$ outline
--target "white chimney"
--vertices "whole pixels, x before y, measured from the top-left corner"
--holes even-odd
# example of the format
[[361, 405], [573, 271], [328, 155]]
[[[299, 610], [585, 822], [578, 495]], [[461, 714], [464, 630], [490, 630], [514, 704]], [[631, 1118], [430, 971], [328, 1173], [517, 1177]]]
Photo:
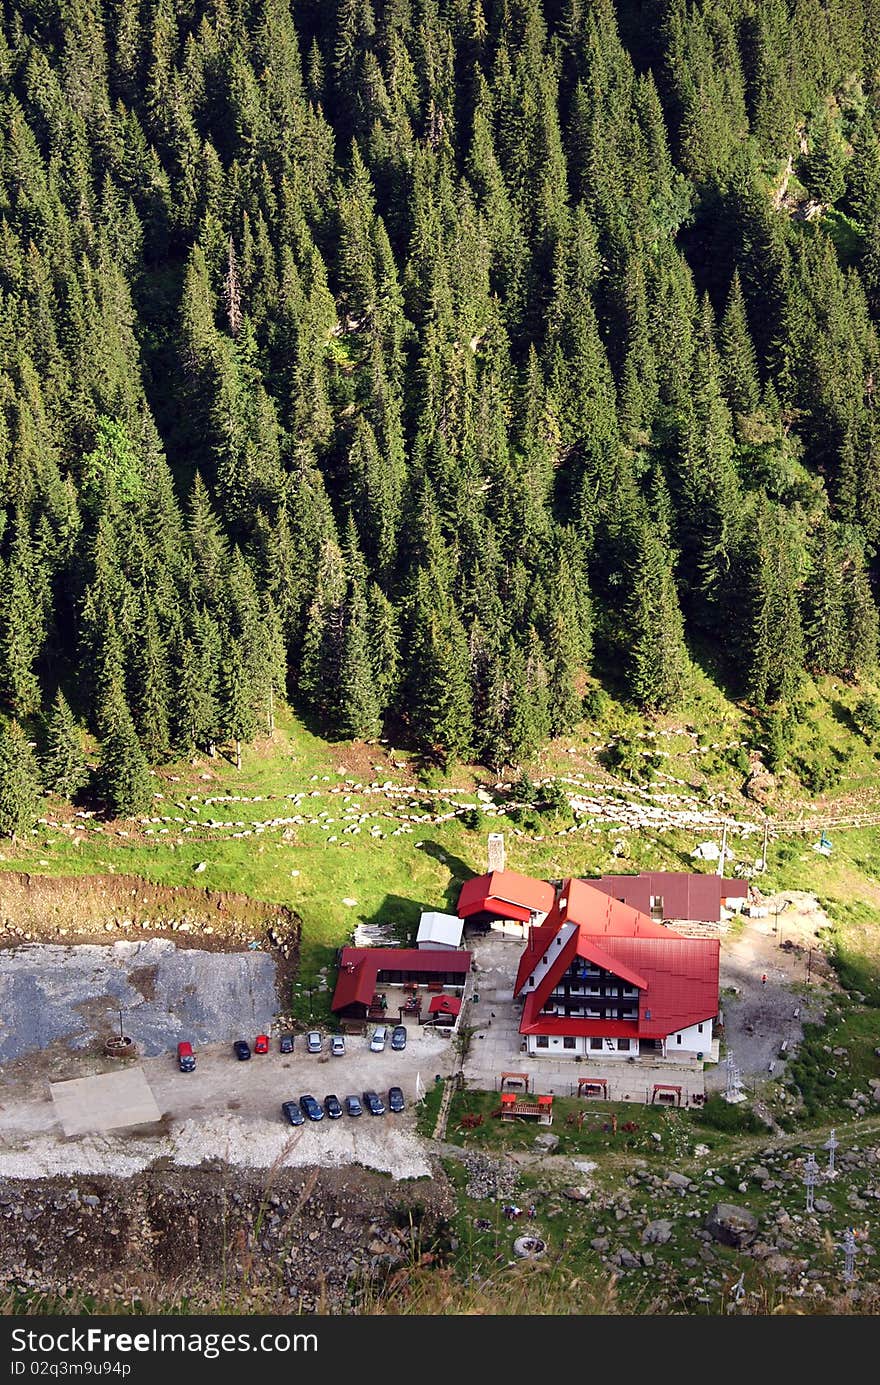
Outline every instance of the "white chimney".
[[489, 833], [488, 838], [488, 872], [505, 871], [505, 858], [504, 837], [503, 833]]

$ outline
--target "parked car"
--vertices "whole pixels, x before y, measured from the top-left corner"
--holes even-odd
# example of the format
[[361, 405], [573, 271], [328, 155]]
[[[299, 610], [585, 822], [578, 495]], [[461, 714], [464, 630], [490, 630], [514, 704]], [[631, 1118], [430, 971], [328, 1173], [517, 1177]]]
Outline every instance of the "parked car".
[[405, 1108], [405, 1103], [402, 1089], [398, 1086], [392, 1086], [388, 1092], [388, 1109], [392, 1112], [397, 1113], [402, 1112]]
[[279, 1046], [280, 1053], [285, 1054], [293, 1053], [294, 1049], [294, 1035], [287, 1033], [280, 1035]]
[[262, 1034], [256, 1037], [254, 1045], [254, 1052], [257, 1054], [267, 1054], [269, 1051], [269, 1036]]
[[370, 1043], [370, 1051], [377, 1052], [384, 1051], [387, 1041], [388, 1031], [386, 1026], [378, 1026], [373, 1032]]
[[386, 1109], [383, 1103], [375, 1091], [363, 1091], [363, 1102], [371, 1115], [378, 1116], [384, 1115]]
[[247, 1041], [240, 1039], [234, 1043], [234, 1054], [239, 1061], [247, 1060], [251, 1058], [251, 1050]]
[[306, 1036], [307, 1052], [310, 1054], [320, 1053], [322, 1049], [322, 1034], [318, 1031], [309, 1031]]
[[336, 1056], [344, 1056], [345, 1052], [345, 1039], [344, 1035], [332, 1035], [331, 1042], [331, 1055]]
[[330, 1094], [325, 1097], [324, 1102], [324, 1108], [329, 1119], [336, 1119], [341, 1117], [343, 1113], [341, 1104], [338, 1098], [335, 1094]]
[[306, 1094], [300, 1098], [300, 1106], [303, 1113], [310, 1121], [318, 1121], [322, 1120], [324, 1116], [324, 1112], [314, 1096]]
[[196, 1064], [196, 1060], [191, 1043], [184, 1041], [177, 1044], [177, 1059], [179, 1068], [181, 1072], [190, 1072], [195, 1070]]
[[363, 1108], [359, 1099], [356, 1095], [349, 1095], [344, 1098], [345, 1103], [345, 1107], [348, 1115], [352, 1117], [361, 1116]]
[[407, 1038], [407, 1031], [405, 1025], [398, 1025], [393, 1028], [391, 1036], [391, 1049], [397, 1051], [403, 1050], [406, 1046]]
[[294, 1126], [302, 1126], [305, 1122], [305, 1117], [298, 1102], [293, 1100], [289, 1100], [282, 1103], [282, 1112], [289, 1123]]

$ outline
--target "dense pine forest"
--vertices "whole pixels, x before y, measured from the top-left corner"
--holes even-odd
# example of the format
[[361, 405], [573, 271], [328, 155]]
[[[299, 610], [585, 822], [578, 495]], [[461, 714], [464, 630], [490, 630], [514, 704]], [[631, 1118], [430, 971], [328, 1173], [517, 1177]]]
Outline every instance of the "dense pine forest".
[[72, 796], [87, 783], [81, 727], [100, 741], [106, 807], [128, 813], [149, 802], [147, 764], [271, 730], [275, 697], [287, 697], [329, 736], [376, 738], [385, 731], [434, 759], [516, 763], [577, 722], [600, 684], [647, 710], [675, 709], [696, 659], [735, 697], [784, 715], [807, 673], [857, 679], [876, 665], [878, 622], [873, 583], [880, 526], [880, 0], [190, 0], [4, 0], [0, 55], [0, 702], [7, 799], [26, 802], [36, 739], [43, 787]]

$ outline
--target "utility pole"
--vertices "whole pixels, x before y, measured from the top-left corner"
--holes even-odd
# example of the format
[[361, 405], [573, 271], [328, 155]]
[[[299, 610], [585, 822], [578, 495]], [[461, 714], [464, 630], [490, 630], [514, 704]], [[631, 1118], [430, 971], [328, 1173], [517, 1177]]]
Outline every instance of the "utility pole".
[[832, 1128], [829, 1139], [823, 1147], [829, 1152], [828, 1164], [826, 1173], [828, 1177], [836, 1177], [835, 1162], [835, 1154], [836, 1150], [839, 1146], [839, 1142], [836, 1137], [836, 1130]]
[[856, 1249], [854, 1231], [849, 1227], [844, 1234], [843, 1240], [844, 1260], [843, 1280], [847, 1285], [851, 1284], [854, 1278], [854, 1264]]
[[763, 844], [761, 864], [761, 871], [766, 873], [767, 865], [767, 857], [769, 830], [769, 822], [765, 821], [763, 839]]
[[814, 1191], [819, 1169], [812, 1150], [805, 1161], [804, 1170], [804, 1182], [806, 1189], [806, 1212], [814, 1212]]
[[722, 841], [717, 870], [717, 874], [719, 877], [724, 875], [724, 864], [726, 859], [727, 823], [724, 823], [722, 833]]

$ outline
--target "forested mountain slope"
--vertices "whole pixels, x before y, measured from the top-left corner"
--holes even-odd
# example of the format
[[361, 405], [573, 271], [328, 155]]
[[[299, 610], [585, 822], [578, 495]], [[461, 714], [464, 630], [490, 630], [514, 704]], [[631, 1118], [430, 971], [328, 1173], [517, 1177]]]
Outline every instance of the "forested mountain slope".
[[514, 762], [577, 721], [588, 674], [650, 709], [676, 706], [693, 653], [735, 694], [760, 707], [791, 705], [805, 671], [857, 678], [876, 663], [878, 627], [871, 572], [880, 529], [877, 312], [880, 307], [880, 0], [624, 0], [232, 0], [5, 0], [0, 48], [0, 677], [6, 765], [24, 753], [14, 722], [49, 716], [45, 784], [70, 794], [82, 780], [75, 716], [102, 740], [110, 808], [130, 812], [149, 799], [145, 761], [255, 734], [282, 693], [334, 735], [376, 737], [384, 724], [430, 755]]

